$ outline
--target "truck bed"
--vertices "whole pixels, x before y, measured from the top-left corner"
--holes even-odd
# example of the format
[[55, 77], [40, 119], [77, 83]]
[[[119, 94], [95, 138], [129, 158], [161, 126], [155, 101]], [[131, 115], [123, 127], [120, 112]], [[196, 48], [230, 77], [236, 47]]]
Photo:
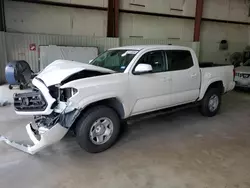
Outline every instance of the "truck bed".
[[216, 64], [212, 62], [199, 62], [200, 69], [201, 68], [215, 67], [226, 66], [230, 66], [230, 64]]
[[207, 63], [203, 63], [200, 65], [201, 77], [201, 83], [203, 83], [201, 87], [201, 91], [204, 92], [206, 89], [206, 84], [210, 85], [210, 82], [216, 82], [217, 80], [221, 80], [223, 83], [224, 88], [224, 92], [226, 92], [232, 90], [234, 87], [234, 80], [233, 73], [234, 67], [233, 65], [221, 64]]

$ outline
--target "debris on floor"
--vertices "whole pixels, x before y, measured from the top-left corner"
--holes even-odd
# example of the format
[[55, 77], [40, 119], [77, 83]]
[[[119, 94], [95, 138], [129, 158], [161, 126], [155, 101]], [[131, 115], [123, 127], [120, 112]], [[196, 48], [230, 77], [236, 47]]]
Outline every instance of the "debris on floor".
[[11, 104], [8, 100], [0, 99], [0, 107], [7, 106]]

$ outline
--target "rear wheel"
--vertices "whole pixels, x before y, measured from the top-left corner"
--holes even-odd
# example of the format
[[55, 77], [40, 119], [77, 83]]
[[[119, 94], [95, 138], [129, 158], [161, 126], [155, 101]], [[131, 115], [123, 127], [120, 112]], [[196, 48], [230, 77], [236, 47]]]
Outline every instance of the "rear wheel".
[[201, 111], [202, 115], [210, 117], [212, 117], [216, 115], [220, 109], [221, 103], [221, 93], [219, 89], [215, 88], [212, 88], [208, 90], [203, 99], [201, 103]]
[[76, 131], [76, 135], [77, 141], [82, 148], [88, 152], [92, 153], [96, 153], [104, 151], [111, 147], [116, 141], [119, 135], [120, 129], [120, 120], [116, 112], [112, 109], [108, 107], [104, 106], [97, 106], [88, 110], [78, 122], [77, 124]]

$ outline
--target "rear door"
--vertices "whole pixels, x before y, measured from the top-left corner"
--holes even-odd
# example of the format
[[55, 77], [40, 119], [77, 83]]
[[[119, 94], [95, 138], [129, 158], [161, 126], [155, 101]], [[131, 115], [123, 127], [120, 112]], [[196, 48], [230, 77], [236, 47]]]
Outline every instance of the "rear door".
[[200, 83], [200, 70], [198, 66], [198, 62], [193, 61], [195, 54], [191, 54], [191, 52], [187, 50], [167, 50], [166, 52], [167, 60], [169, 67], [169, 71], [171, 72], [172, 76], [172, 100], [173, 106], [176, 105], [184, 104], [186, 103], [193, 102], [198, 99], [199, 95]]

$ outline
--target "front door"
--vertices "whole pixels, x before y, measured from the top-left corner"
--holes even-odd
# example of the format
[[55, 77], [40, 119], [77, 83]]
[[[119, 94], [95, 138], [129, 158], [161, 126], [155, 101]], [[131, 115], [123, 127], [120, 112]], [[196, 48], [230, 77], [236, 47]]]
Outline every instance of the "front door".
[[130, 76], [130, 87], [131, 95], [136, 99], [133, 103], [132, 115], [140, 114], [141, 113], [148, 112], [167, 107], [171, 104], [171, 96], [170, 98], [171, 90], [171, 73], [167, 72], [168, 68], [166, 61], [166, 57], [164, 51], [152, 51], [144, 54], [139, 60], [136, 65], [141, 64], [150, 64], [154, 70], [150, 73], [139, 75], [134, 75], [133, 72]]

